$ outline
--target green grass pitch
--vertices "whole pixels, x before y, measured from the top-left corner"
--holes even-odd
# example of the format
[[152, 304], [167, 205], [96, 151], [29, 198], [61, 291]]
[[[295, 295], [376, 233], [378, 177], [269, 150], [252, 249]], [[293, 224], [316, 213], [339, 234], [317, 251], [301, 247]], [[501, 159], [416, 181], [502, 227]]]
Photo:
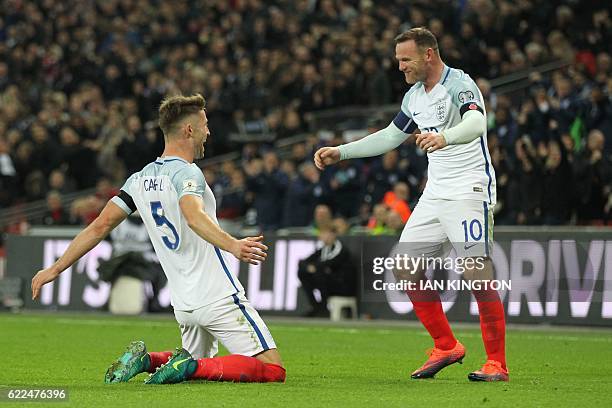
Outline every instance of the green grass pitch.
[[[469, 383], [466, 378], [468, 372], [479, 367], [485, 360], [478, 326], [458, 326], [455, 331], [468, 350], [463, 366], [456, 364], [444, 370], [433, 380], [410, 380], [409, 374], [425, 360], [424, 350], [430, 347], [430, 340], [422, 328], [411, 325], [360, 324], [353, 326], [298, 322], [273, 322], [269, 325], [281, 352], [288, 374], [286, 384], [244, 384], [204, 382], [191, 382], [175, 385], [145, 386], [143, 373], [126, 384], [108, 385], [103, 383], [104, 371], [132, 339], [144, 339], [150, 351], [169, 350], [179, 345], [178, 327], [172, 319], [164, 317], [118, 317], [94, 315], [47, 314], [0, 314], [0, 348], [3, 362], [0, 372], [0, 386], [23, 387], [67, 387], [70, 401], [51, 405], [56, 407], [67, 406], [90, 407], [104, 406], [115, 407], [197, 406], [224, 407], [366, 406], [371, 407], [474, 407], [609, 406], [612, 397], [612, 331], [603, 330], [541, 329], [509, 329], [507, 344], [511, 383]], [[0, 407], [17, 406], [24, 407], [24, 403], [0, 402]]]

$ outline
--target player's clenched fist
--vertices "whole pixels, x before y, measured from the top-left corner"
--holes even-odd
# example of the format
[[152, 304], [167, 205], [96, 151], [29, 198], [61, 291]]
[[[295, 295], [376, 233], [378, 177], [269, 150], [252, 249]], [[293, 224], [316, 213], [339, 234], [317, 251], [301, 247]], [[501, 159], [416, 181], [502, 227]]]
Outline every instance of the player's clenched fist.
[[324, 147], [317, 150], [314, 156], [315, 165], [319, 170], [323, 170], [327, 166], [334, 164], [340, 161], [340, 150], [336, 147]]
[[40, 271], [36, 274], [32, 280], [31, 286], [32, 292], [32, 299], [34, 300], [38, 298], [41, 289], [43, 285], [56, 279], [59, 274], [54, 272], [49, 268]]
[[232, 254], [241, 261], [256, 265], [265, 260], [267, 256], [267, 252], [268, 247], [259, 241], [263, 241], [263, 236], [259, 236], [257, 237], [247, 237], [243, 239], [235, 241], [234, 246], [231, 251]]
[[447, 143], [442, 134], [434, 132], [428, 132], [417, 135], [416, 140], [416, 145], [423, 150], [430, 153], [443, 148], [447, 146]]

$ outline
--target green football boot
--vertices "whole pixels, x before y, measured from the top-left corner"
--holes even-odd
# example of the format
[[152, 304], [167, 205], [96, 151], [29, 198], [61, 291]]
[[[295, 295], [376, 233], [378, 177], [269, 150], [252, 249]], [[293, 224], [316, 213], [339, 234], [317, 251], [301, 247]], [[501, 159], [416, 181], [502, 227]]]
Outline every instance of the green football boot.
[[144, 341], [132, 341], [129, 345], [123, 355], [108, 368], [105, 377], [105, 383], [115, 383], [126, 382], [138, 374], [147, 371], [150, 365], [150, 360]]
[[157, 368], [156, 371], [145, 380], [145, 384], [172, 384], [182, 382], [188, 380], [196, 370], [198, 365], [196, 360], [191, 355], [188, 351], [182, 348], [177, 348], [175, 352], [168, 361], [168, 362]]

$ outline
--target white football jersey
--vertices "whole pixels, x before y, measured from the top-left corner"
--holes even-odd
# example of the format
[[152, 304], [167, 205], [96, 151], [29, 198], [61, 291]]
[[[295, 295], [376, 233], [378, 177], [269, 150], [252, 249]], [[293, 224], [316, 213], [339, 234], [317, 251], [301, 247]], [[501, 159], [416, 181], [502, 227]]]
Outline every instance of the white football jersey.
[[224, 298], [244, 291], [240, 283], [228, 269], [227, 254], [198, 236], [188, 225], [180, 209], [179, 201], [184, 195], [191, 194], [203, 197], [204, 210], [217, 224], [215, 196], [207, 185], [201, 170], [194, 164], [177, 157], [159, 158], [128, 178], [119, 195], [111, 200], [129, 214], [137, 209], [143, 220], [158, 258], [168, 279], [172, 304], [176, 310], [187, 311], [194, 310]]
[[[493, 206], [496, 201], [496, 180], [487, 145], [486, 131], [471, 143], [451, 145], [428, 154], [428, 179], [422, 197], [428, 199], [444, 199], [448, 200], [469, 199], [484, 201]], [[394, 125], [410, 134], [418, 127], [421, 132], [439, 132], [457, 125], [467, 110], [476, 109], [485, 114], [483, 97], [474, 81], [462, 70], [451, 68], [445, 65], [440, 81], [427, 93], [422, 82], [415, 83], [404, 96], [400, 111], [394, 120]]]

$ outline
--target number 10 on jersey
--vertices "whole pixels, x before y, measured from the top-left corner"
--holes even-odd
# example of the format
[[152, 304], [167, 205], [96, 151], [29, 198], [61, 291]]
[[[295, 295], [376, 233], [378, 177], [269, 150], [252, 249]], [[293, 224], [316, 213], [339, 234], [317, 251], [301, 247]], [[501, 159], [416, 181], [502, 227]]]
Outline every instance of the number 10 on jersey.
[[481, 222], [477, 219], [474, 219], [469, 222], [469, 227], [467, 219], [462, 221], [462, 225], [464, 230], [465, 242], [469, 242], [469, 237], [471, 237], [473, 241], [479, 241], [482, 237], [483, 230]]

